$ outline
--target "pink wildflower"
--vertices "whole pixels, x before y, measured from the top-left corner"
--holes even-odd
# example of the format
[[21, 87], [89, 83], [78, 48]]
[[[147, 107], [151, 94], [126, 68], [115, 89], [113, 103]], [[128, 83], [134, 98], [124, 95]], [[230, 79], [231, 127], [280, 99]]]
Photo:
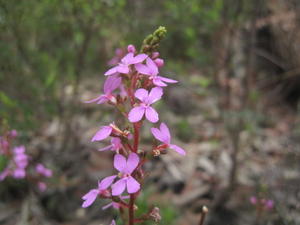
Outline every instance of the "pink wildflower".
[[[112, 207], [115, 209], [119, 209], [121, 205], [119, 202], [116, 202], [112, 201], [112, 202], [102, 207], [102, 210], [106, 210], [107, 208]], [[120, 196], [120, 198], [121, 200], [126, 199], [127, 199], [131, 196], [126, 195], [128, 196]]]
[[156, 87], [151, 89], [150, 93], [145, 89], [142, 88], [137, 90], [135, 93], [135, 97], [139, 99], [141, 101], [140, 105], [135, 107], [129, 112], [128, 117], [129, 121], [132, 122], [137, 122], [141, 120], [145, 113], [146, 118], [150, 121], [150, 122], [155, 123], [159, 120], [158, 114], [155, 110], [155, 109], [150, 106], [152, 104], [159, 100], [163, 94], [163, 90], [159, 87]]
[[162, 142], [166, 145], [166, 148], [170, 148], [174, 150], [179, 153], [179, 154], [184, 155], [186, 154], [185, 150], [184, 150], [178, 146], [170, 143], [171, 142], [171, 138], [169, 129], [166, 125], [165, 123], [161, 123], [160, 128], [161, 129], [155, 128], [151, 128], [151, 131], [154, 137], [158, 140]]
[[116, 225], [115, 219], [114, 221], [113, 219], [110, 225]]
[[122, 178], [112, 185], [112, 195], [115, 196], [121, 195], [124, 191], [126, 187], [127, 188], [127, 192], [131, 194], [136, 192], [140, 189], [140, 185], [136, 180], [136, 179], [131, 176], [132, 172], [135, 170], [138, 165], [139, 161], [139, 156], [135, 153], [130, 153], [127, 162], [125, 157], [119, 154], [116, 154], [114, 158], [114, 167], [120, 172], [118, 177]]
[[[147, 57], [146, 64], [146, 65], [140, 63], [140, 64], [135, 65], [135, 67], [138, 72], [142, 74], [149, 75], [152, 80], [154, 85], [161, 87], [167, 86], [166, 82], [167, 83], [177, 83], [178, 81], [164, 77], [158, 75], [159, 73], [157, 65], [156, 65], [152, 59], [148, 58]], [[162, 63], [161, 61], [160, 63]]]
[[257, 198], [255, 196], [251, 196], [249, 200], [251, 204], [255, 205], [257, 202]]
[[108, 60], [108, 65], [111, 66], [112, 66], [116, 65], [123, 56], [124, 56], [124, 52], [121, 48], [117, 48], [115, 51], [115, 55], [109, 62]]
[[96, 199], [99, 194], [105, 194], [107, 190], [107, 189], [113, 182], [116, 177], [116, 175], [112, 176], [110, 176], [105, 178], [100, 182], [98, 182], [98, 188], [96, 189], [92, 189], [86, 194], [81, 198], [84, 200], [84, 201], [82, 205], [83, 208], [89, 207]]
[[120, 63], [116, 66], [110, 69], [104, 74], [105, 76], [112, 75], [118, 73], [128, 74], [130, 70], [130, 65], [132, 65], [143, 62], [148, 56], [145, 54], [140, 54], [136, 56], [131, 52], [126, 55], [126, 56], [122, 58]]
[[105, 147], [98, 150], [99, 151], [106, 151], [108, 150], [115, 151], [119, 152], [120, 149], [124, 147], [122, 146], [120, 138], [114, 137], [111, 139], [111, 145]]
[[38, 182], [37, 186], [38, 184], [38, 189], [42, 192], [44, 192], [47, 188], [47, 187], [46, 183], [42, 182]]
[[40, 163], [36, 165], [35, 170], [37, 173], [41, 175], [46, 177], [50, 177], [52, 176], [52, 172], [51, 170], [47, 168], [43, 165]]
[[135, 53], [136, 51], [136, 49], [134, 45], [128, 45], [127, 50], [129, 53]]
[[116, 103], [116, 99], [112, 92], [120, 86], [122, 81], [122, 78], [117, 75], [115, 75], [107, 78], [104, 84], [103, 90], [104, 92], [105, 93], [101, 95], [96, 98], [93, 99], [88, 101], [85, 101], [85, 103], [90, 103], [97, 102], [97, 104], [102, 104], [106, 102], [111, 101], [112, 103]]

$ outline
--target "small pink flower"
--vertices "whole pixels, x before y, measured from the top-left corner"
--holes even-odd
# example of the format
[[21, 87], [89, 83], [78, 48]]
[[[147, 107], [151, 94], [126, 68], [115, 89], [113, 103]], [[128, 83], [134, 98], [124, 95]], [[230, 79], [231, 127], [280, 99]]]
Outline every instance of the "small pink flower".
[[161, 87], [156, 87], [151, 89], [150, 93], [149, 94], [147, 90], [142, 88], [137, 90], [135, 93], [135, 97], [139, 99], [141, 101], [140, 105], [135, 107], [129, 112], [128, 117], [129, 121], [132, 122], [137, 122], [141, 120], [145, 113], [146, 118], [152, 123], [156, 123], [159, 119], [158, 113], [150, 105], [161, 99], [162, 94], [163, 96], [163, 91]]
[[139, 163], [139, 158], [137, 154], [135, 153], [130, 153], [127, 162], [125, 157], [119, 154], [116, 154], [114, 158], [114, 167], [120, 172], [118, 177], [122, 178], [112, 185], [112, 195], [115, 196], [121, 195], [124, 191], [126, 187], [129, 194], [135, 193], [140, 189], [140, 185], [136, 180], [136, 179], [131, 176], [132, 172], [135, 170]]
[[115, 219], [114, 221], [113, 219], [110, 225], [116, 225]]
[[266, 201], [265, 205], [266, 209], [270, 210], [273, 209], [274, 205], [274, 201], [269, 199], [269, 200]]
[[[106, 210], [108, 208], [113, 207], [115, 209], [119, 209], [121, 205], [119, 202], [116, 202], [112, 201], [112, 202], [102, 207], [102, 210]], [[126, 199], [127, 199], [131, 196], [126, 195], [128, 196], [119, 196], [121, 200]]]
[[37, 186], [38, 184], [38, 189], [42, 192], [44, 192], [47, 188], [47, 187], [46, 183], [42, 182], [38, 182]]
[[183, 149], [176, 145], [174, 145], [170, 143], [171, 141], [170, 131], [169, 130], [165, 123], [161, 123], [160, 128], [161, 129], [155, 128], [151, 128], [151, 131], [154, 137], [158, 140], [162, 142], [168, 147], [174, 150], [180, 154], [182, 155], [186, 155], [186, 153]]
[[154, 61], [157, 66], [158, 67], [162, 67], [164, 64], [164, 60], [160, 58], [155, 59]]
[[12, 176], [17, 179], [21, 179], [25, 177], [26, 175], [26, 173], [24, 169], [22, 168], [16, 168], [13, 172]]
[[100, 182], [98, 182], [98, 188], [96, 189], [92, 189], [86, 194], [81, 198], [84, 200], [84, 201], [82, 205], [83, 208], [86, 208], [90, 206], [96, 199], [99, 194], [105, 193], [105, 192], [107, 189], [113, 182], [116, 177], [116, 175], [112, 176], [110, 176], [105, 178]]
[[118, 151], [122, 148], [123, 148], [121, 141], [121, 139], [116, 137], [113, 137], [111, 140], [111, 145], [105, 147], [98, 150], [99, 151], [106, 151], [108, 150], [120, 152]]
[[128, 45], [127, 50], [130, 54], [131, 51], [131, 53], [135, 53], [136, 51], [136, 49], [134, 45]]
[[[17, 167], [17, 168], [24, 169], [27, 167], [28, 163], [28, 157], [25, 152], [25, 147], [23, 146], [17, 146], [19, 147], [15, 147], [13, 151], [14, 151], [14, 161]], [[20, 172], [19, 174], [21, 174]]]
[[93, 137], [91, 141], [93, 142], [95, 141], [99, 141], [103, 140], [111, 135], [111, 134], [113, 130], [112, 126], [102, 126]]
[[117, 75], [115, 75], [107, 78], [104, 84], [103, 90], [104, 92], [105, 93], [101, 95], [94, 99], [87, 101], [84, 102], [86, 103], [90, 103], [97, 102], [97, 104], [102, 104], [109, 101], [115, 103], [116, 103], [116, 99], [112, 92], [120, 86], [122, 81], [122, 78]]
[[40, 163], [36, 165], [35, 170], [37, 173], [41, 175], [46, 177], [50, 177], [52, 176], [52, 172], [51, 170], [47, 168], [43, 165]]
[[257, 198], [255, 196], [251, 196], [249, 200], [251, 204], [256, 205], [257, 203]]
[[109, 66], [113, 66], [117, 64], [118, 64], [118, 63], [123, 56], [124, 56], [124, 52], [121, 48], [117, 48], [115, 51], [115, 55], [109, 62], [108, 60], [108, 64]]
[[126, 55], [126, 56], [122, 58], [120, 63], [116, 66], [108, 70], [104, 75], [106, 76], [115, 74], [119, 73], [128, 74], [130, 70], [130, 65], [132, 65], [143, 62], [148, 56], [145, 54], [141, 54], [134, 56], [135, 55], [131, 52]]
[[[178, 81], [164, 77], [158, 75], [159, 73], [157, 65], [156, 65], [152, 59], [148, 58], [147, 57], [146, 64], [146, 65], [139, 63], [141, 64], [136, 64], [135, 67], [138, 72], [142, 74], [149, 75], [152, 80], [154, 85], [161, 87], [167, 86], [166, 82], [167, 83], [177, 83]], [[158, 63], [162, 63], [164, 62], [160, 62]]]

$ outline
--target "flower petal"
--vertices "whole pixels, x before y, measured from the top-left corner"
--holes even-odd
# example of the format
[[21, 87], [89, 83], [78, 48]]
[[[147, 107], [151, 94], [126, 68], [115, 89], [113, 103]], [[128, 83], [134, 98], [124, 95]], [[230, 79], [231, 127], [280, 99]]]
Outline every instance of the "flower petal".
[[127, 185], [127, 191], [129, 194], [136, 193], [140, 188], [140, 184], [131, 176], [129, 177], [128, 178], [126, 183]]
[[145, 108], [141, 106], [137, 106], [139, 107], [135, 107], [132, 109], [131, 110], [128, 115], [128, 118], [130, 122], [137, 122], [141, 120], [145, 112]]
[[117, 73], [117, 67], [119, 66], [116, 66], [110, 69], [103, 74], [106, 76], [112, 75], [116, 73]]
[[116, 154], [114, 157], [114, 168], [118, 170], [119, 172], [123, 172], [126, 167], [126, 159], [123, 155], [119, 154]]
[[130, 62], [130, 64], [135, 64], [143, 62], [148, 56], [149, 55], [143, 54], [139, 54], [135, 56]]
[[163, 89], [159, 87], [155, 87], [153, 88], [152, 88], [149, 94], [148, 100], [149, 104], [151, 104], [159, 100], [159, 98], [160, 100], [163, 94]]
[[118, 75], [111, 75], [113, 76], [109, 76], [106, 80], [104, 84], [104, 85], [103, 89], [105, 94], [109, 94], [113, 92], [113, 91], [119, 87], [122, 81], [122, 78]]
[[168, 85], [164, 83], [160, 78], [156, 76], [157, 77], [154, 77], [152, 81], [153, 81], [153, 84], [159, 87], [165, 87]]
[[156, 123], [159, 119], [158, 113], [155, 111], [155, 109], [149, 106], [150, 107], [147, 107], [145, 111], [145, 115], [148, 120], [153, 123]]
[[138, 165], [140, 158], [139, 160], [139, 156], [135, 153], [130, 153], [127, 160], [126, 171], [127, 173], [131, 174]]
[[169, 83], [176, 83], [179, 81], [171, 79], [166, 77], [158, 76], [157, 77], [159, 78], [163, 81]]
[[122, 63], [126, 65], [129, 65], [132, 60], [133, 62], [134, 56], [134, 54], [133, 53], [129, 53], [125, 55], [121, 60]]
[[112, 186], [112, 195], [115, 196], [120, 195], [124, 192], [126, 185], [126, 181], [125, 179], [121, 179], [119, 180], [114, 184]]
[[160, 130], [164, 137], [165, 135], [166, 139], [164, 140], [168, 140], [168, 143], [170, 143], [171, 137], [169, 129], [165, 123], [161, 123], [160, 128]]
[[126, 65], [124, 65], [120, 64], [117, 68], [117, 70], [119, 73], [128, 74], [129, 72], [129, 67]]
[[157, 66], [151, 58], [147, 58], [146, 63], [151, 72], [152, 75], [157, 75], [158, 73], [158, 68]]
[[165, 135], [163, 135], [161, 131], [157, 128], [151, 128], [151, 131], [154, 137], [158, 140], [164, 143], [169, 144]]
[[139, 100], [143, 102], [147, 99], [149, 94], [147, 90], [142, 88], [141, 88], [137, 90], [136, 89], [135, 96], [135, 97], [139, 99]]
[[83, 102], [85, 103], [91, 103], [99, 101], [102, 97], [102, 95], [99, 96], [93, 99], [86, 101]]
[[100, 141], [108, 137], [112, 132], [112, 127], [110, 126], [102, 126], [97, 132], [94, 136], [91, 141], [93, 142], [96, 141]]
[[169, 145], [170, 148], [174, 150], [178, 153], [182, 155], [186, 155], [185, 149], [184, 151], [181, 147], [180, 147], [176, 145]]
[[111, 150], [112, 149], [112, 145], [108, 145], [108, 146], [98, 149], [98, 151], [104, 151]]
[[102, 209], [102, 210], [106, 210], [108, 208], [113, 206], [113, 202], [112, 202], [108, 204], [103, 206]]
[[138, 72], [142, 74], [151, 75], [151, 74], [148, 67], [143, 64], [137, 64], [136, 63], [135, 68]]
[[83, 208], [89, 207], [96, 199], [98, 195], [98, 191], [97, 189], [93, 189], [92, 190], [91, 189], [88, 193], [81, 198], [84, 200], [85, 200], [82, 205]]
[[113, 182], [114, 180], [117, 176], [115, 175], [107, 177], [103, 179], [102, 180], [102, 181], [98, 183], [98, 189], [100, 190], [104, 190], [108, 188]]

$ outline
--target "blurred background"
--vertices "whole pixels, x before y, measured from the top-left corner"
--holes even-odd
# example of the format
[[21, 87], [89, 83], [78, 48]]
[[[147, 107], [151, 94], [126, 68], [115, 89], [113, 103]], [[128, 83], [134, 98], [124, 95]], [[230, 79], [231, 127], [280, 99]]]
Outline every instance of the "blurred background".
[[[103, 74], [110, 67], [107, 62], [114, 57], [116, 48], [126, 49], [127, 44], [133, 44], [140, 48], [143, 39], [161, 25], [166, 27], [168, 32], [159, 49], [162, 57], [165, 61], [161, 74], [179, 80], [178, 84], [167, 87], [163, 100], [156, 105], [162, 120], [168, 124], [176, 142], [189, 153], [183, 158], [172, 152], [146, 166], [152, 172], [145, 186], [145, 191], [138, 202], [138, 211], [147, 211], [148, 207], [155, 205], [160, 207], [163, 225], [188, 225], [199, 224], [202, 205], [209, 207], [206, 225], [287, 225], [300, 224], [300, 116], [299, 109], [300, 87], [300, 2], [296, 0], [126, 0], [0, 0], [0, 106], [1, 130], [16, 129], [19, 134], [15, 144], [24, 144], [34, 160], [41, 160], [54, 171], [48, 189], [41, 193], [34, 189], [29, 182], [7, 179], [0, 183], [0, 224], [11, 225], [89, 225], [108, 224], [117, 212], [111, 209], [102, 212], [101, 207], [107, 202], [99, 200], [88, 209], [81, 209], [81, 196], [95, 186], [99, 178], [112, 174], [112, 154], [96, 152], [106, 143], [91, 143], [90, 139], [100, 126], [113, 120], [118, 114], [108, 105], [83, 104], [83, 101], [93, 98], [102, 92]], [[143, 133], [143, 144], [151, 144], [150, 124], [146, 123]], [[259, 203], [262, 199], [271, 200], [272, 204], [265, 208]]]

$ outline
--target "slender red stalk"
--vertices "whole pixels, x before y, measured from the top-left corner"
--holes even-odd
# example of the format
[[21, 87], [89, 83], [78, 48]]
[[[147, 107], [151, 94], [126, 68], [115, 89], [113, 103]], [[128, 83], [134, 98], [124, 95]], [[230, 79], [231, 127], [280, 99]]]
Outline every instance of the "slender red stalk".
[[130, 195], [129, 210], [129, 225], [134, 225], [135, 221], [134, 216], [134, 204], [135, 198], [134, 194], [132, 194]]

